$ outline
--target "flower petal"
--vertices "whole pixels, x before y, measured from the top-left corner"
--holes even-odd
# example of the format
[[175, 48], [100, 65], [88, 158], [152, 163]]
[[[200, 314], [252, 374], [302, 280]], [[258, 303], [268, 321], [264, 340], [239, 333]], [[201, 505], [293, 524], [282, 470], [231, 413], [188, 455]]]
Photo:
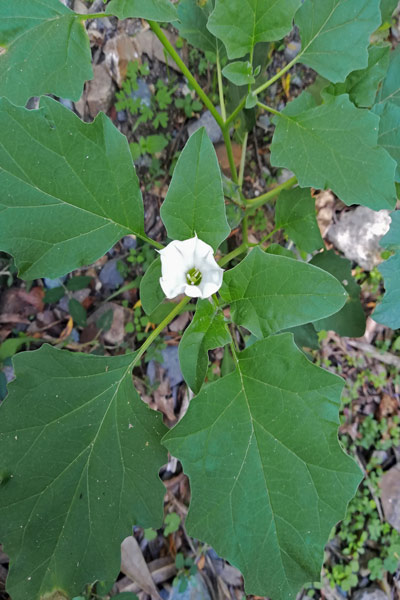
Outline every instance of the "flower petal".
[[184, 283], [180, 284], [172, 280], [164, 279], [166, 278], [161, 277], [159, 281], [162, 289], [166, 297], [170, 299], [175, 297], [180, 294], [184, 293], [186, 286], [186, 280]]
[[202, 298], [202, 292], [200, 288], [200, 286], [194, 286], [187, 284], [184, 290], [184, 293], [188, 296], [194, 298]]

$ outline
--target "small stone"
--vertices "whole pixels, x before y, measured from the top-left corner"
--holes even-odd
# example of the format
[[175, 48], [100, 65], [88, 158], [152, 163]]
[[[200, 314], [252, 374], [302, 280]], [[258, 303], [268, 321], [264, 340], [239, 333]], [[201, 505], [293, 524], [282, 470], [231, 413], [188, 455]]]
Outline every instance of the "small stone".
[[284, 183], [294, 176], [294, 173], [287, 169], [282, 169], [281, 173], [280, 174], [277, 179], [278, 184], [282, 184]]
[[289, 62], [295, 58], [299, 52], [301, 48], [301, 42], [292, 41], [290, 42], [289, 42], [284, 51], [284, 55], [287, 61], [289, 61]]
[[[199, 119], [190, 123], [188, 127], [188, 132], [190, 136], [195, 132], [202, 127], [205, 127], [207, 134], [210, 139], [212, 143], [217, 143], [222, 141], [223, 137], [220, 128], [209, 110], [208, 110], [203, 113]], [[221, 108], [217, 107], [219, 113]]]
[[261, 115], [258, 120], [257, 123], [257, 125], [266, 131], [268, 131], [271, 125], [271, 121], [268, 115]]
[[134, 40], [124, 33], [121, 33], [107, 41], [104, 47], [105, 61], [107, 67], [110, 75], [115, 81], [120, 89], [126, 77], [127, 69], [129, 62], [135, 61], [139, 61], [139, 51]]
[[68, 276], [64, 276], [57, 278], [53, 279], [49, 278], [45, 278], [43, 279], [45, 287], [48, 289], [51, 289], [62, 286], [65, 281], [67, 277]]
[[381, 494], [381, 500], [384, 513], [386, 520], [391, 524], [393, 528], [400, 532], [400, 465], [398, 464], [385, 472], [380, 482]]
[[178, 346], [166, 346], [168, 347], [162, 350], [162, 355], [163, 359], [162, 366], [167, 372], [168, 377], [170, 382], [171, 388], [181, 383], [184, 379], [181, 370], [179, 361], [178, 350]]
[[151, 105], [152, 95], [148, 85], [147, 84], [144, 79], [139, 78], [137, 81], [138, 88], [130, 93], [130, 97], [135, 100], [136, 99], [140, 99], [141, 103], [142, 104], [148, 107], [152, 106]]
[[90, 116], [94, 118], [100, 111], [107, 113], [111, 105], [114, 95], [114, 88], [112, 80], [104, 63], [98, 65], [94, 65], [93, 69], [94, 73], [94, 78], [88, 82], [87, 103]]
[[370, 271], [381, 262], [381, 254], [383, 250], [379, 244], [382, 237], [386, 234], [389, 229], [391, 221], [389, 211], [385, 210], [375, 211], [367, 207], [359, 206], [353, 210], [342, 213], [340, 220], [329, 228], [327, 236], [337, 249], [341, 251], [348, 259], [354, 261], [364, 269]]
[[206, 585], [200, 573], [197, 574], [197, 575], [189, 577], [187, 581], [187, 585], [186, 589], [182, 592], [179, 591], [180, 586], [180, 582], [176, 583], [178, 584], [172, 588], [169, 598], [169, 600], [211, 600], [211, 597], [209, 593]]
[[128, 235], [123, 238], [122, 243], [125, 249], [135, 249], [137, 246], [137, 240], [135, 236], [133, 235]]
[[124, 280], [121, 274], [118, 269], [117, 264], [117, 259], [112, 259], [107, 262], [102, 269], [99, 274], [99, 278], [103, 285], [111, 289], [115, 289], [123, 284]]
[[352, 596], [352, 600], [387, 600], [387, 595], [379, 588], [375, 586], [371, 586], [363, 589], [356, 590]]

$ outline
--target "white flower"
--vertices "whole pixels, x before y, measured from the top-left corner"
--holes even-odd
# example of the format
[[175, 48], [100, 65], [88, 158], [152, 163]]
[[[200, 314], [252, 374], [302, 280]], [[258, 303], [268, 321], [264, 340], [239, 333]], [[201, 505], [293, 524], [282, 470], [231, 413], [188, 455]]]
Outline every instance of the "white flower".
[[167, 298], [173, 298], [178, 295], [184, 293], [188, 296], [195, 298], [208, 298], [222, 286], [223, 271], [214, 260], [212, 247], [196, 237], [181, 241], [175, 240], [168, 244], [164, 249], [160, 250], [162, 275], [160, 282], [161, 287]]

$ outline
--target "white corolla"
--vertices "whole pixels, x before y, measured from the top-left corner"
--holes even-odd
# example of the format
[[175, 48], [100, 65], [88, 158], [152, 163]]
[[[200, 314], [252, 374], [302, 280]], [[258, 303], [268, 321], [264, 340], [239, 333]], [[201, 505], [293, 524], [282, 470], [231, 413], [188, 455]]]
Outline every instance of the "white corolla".
[[164, 249], [160, 250], [162, 276], [160, 280], [161, 288], [168, 299], [183, 293], [194, 298], [207, 298], [219, 290], [222, 284], [223, 274], [223, 269], [219, 267], [214, 258], [212, 247], [196, 236], [182, 241], [175, 240], [168, 244]]

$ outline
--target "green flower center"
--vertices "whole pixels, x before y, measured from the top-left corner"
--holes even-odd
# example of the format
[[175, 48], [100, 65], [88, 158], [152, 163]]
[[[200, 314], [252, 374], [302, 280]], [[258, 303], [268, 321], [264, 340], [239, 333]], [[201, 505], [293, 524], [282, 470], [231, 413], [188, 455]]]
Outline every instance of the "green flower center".
[[186, 279], [188, 284], [191, 285], [198, 285], [200, 284], [202, 279], [202, 275], [200, 271], [195, 267], [191, 268], [186, 274]]

